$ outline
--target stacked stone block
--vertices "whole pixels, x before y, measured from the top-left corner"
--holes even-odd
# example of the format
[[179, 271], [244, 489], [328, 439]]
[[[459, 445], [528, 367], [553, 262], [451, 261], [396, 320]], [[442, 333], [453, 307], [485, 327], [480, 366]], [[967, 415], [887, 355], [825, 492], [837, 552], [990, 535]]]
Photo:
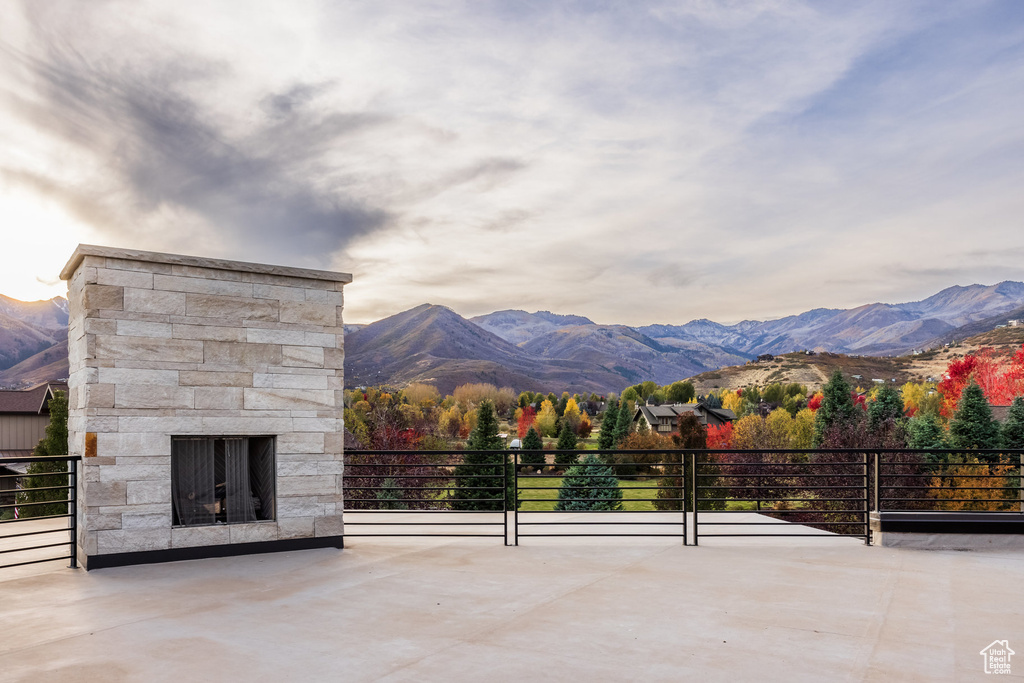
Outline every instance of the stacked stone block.
[[[61, 275], [69, 281], [69, 429], [71, 454], [83, 454], [79, 487], [79, 544], [82, 557], [215, 545], [341, 536], [342, 532], [342, 492], [343, 286], [352, 280], [349, 274], [80, 245]], [[241, 524], [172, 528], [171, 477], [171, 436], [276, 436], [276, 520]]]

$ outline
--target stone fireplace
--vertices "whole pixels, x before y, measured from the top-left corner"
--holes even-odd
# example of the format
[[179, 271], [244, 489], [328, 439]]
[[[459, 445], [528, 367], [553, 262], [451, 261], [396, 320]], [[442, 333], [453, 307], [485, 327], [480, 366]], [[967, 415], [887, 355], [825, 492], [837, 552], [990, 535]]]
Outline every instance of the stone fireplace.
[[69, 282], [69, 453], [83, 455], [77, 488], [79, 556], [86, 568], [315, 547], [342, 547], [343, 369], [342, 289], [350, 274], [86, 245], [79, 245], [60, 276]]

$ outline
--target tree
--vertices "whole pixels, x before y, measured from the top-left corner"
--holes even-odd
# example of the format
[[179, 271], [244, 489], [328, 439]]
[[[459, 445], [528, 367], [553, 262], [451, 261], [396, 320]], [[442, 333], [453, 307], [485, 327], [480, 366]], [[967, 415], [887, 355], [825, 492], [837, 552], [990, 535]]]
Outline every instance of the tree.
[[820, 408], [816, 411], [815, 434], [815, 445], [819, 445], [823, 442], [825, 432], [832, 427], [852, 422], [854, 418], [856, 409], [853, 400], [850, 386], [844, 378], [841, 371], [837, 369], [833, 373], [828, 381], [823, 387], [823, 397]]
[[553, 404], [549, 399], [542, 402], [540, 410], [537, 414], [535, 420], [534, 425], [541, 436], [554, 437], [557, 433], [555, 430], [558, 417]]
[[585, 412], [581, 417], [579, 425], [576, 431], [577, 435], [582, 439], [589, 438], [592, 432], [593, 427], [589, 417]]
[[519, 415], [517, 419], [517, 431], [518, 435], [521, 439], [525, 437], [526, 433], [532, 428], [537, 414], [534, 408], [527, 406], [518, 410]]
[[619, 412], [618, 400], [611, 400], [602, 418], [598, 441], [599, 448], [602, 450], [608, 450], [614, 447], [614, 435]]
[[673, 403], [687, 403], [695, 398], [695, 389], [693, 384], [689, 380], [673, 382], [668, 388], [667, 393], [667, 399]]
[[565, 425], [574, 432], [578, 430], [580, 422], [582, 418], [582, 414], [577, 402], [574, 398], [569, 398], [562, 414], [562, 420]]
[[1024, 398], [1017, 396], [1013, 400], [1006, 419], [1002, 427], [1002, 446], [1009, 449], [1024, 449]]
[[[980, 386], [972, 381], [963, 391], [949, 429], [951, 447], [966, 449], [994, 449], [1000, 446], [1000, 432], [999, 425], [993, 417], [991, 409]], [[985, 456], [983, 460], [997, 459], [997, 456]]]
[[809, 449], [813, 447], [815, 422], [814, 412], [809, 408], [804, 408], [795, 415], [791, 426], [790, 439], [790, 447], [796, 449]]
[[[941, 451], [947, 447], [945, 432], [937, 413], [924, 413], [911, 418], [907, 422], [907, 444], [909, 448], [932, 451], [936, 450]], [[932, 452], [923, 454], [924, 459], [930, 464], [934, 464], [946, 459], [944, 455]]]
[[[682, 454], [676, 452], [666, 455], [668, 464], [664, 466], [665, 476], [658, 480], [658, 488], [654, 507], [659, 510], [681, 510], [685, 499], [689, 498], [685, 489], [682, 471], [684, 464]], [[707, 433], [697, 417], [691, 411], [679, 415], [677, 419], [677, 434], [672, 434], [672, 441], [677, 449], [702, 449], [707, 447]]]
[[469, 451], [483, 451], [466, 453], [461, 464], [454, 468], [455, 488], [452, 494], [452, 508], [458, 510], [506, 510], [507, 491], [503, 489], [504, 472], [509, 462], [501, 452], [491, 453], [486, 451], [501, 451], [505, 446], [498, 434], [498, 425], [492, 402], [483, 398], [476, 412], [476, 425], [469, 437], [467, 445]]
[[558, 511], [615, 511], [622, 510], [622, 492], [610, 466], [603, 463], [593, 454], [588, 454], [581, 464], [572, 465], [565, 473], [558, 494], [558, 499], [554, 509]]
[[556, 465], [565, 466], [575, 465], [578, 460], [578, 455], [575, 451], [578, 443], [577, 437], [575, 432], [567, 422], [563, 422], [562, 428], [559, 434], [554, 461]]
[[868, 406], [868, 429], [872, 432], [877, 432], [888, 422], [896, 422], [902, 420], [904, 415], [904, 404], [900, 392], [890, 385], [882, 385]]
[[543, 467], [546, 463], [542, 440], [535, 428], [531, 426], [522, 440], [522, 452], [520, 458], [520, 463], [527, 466], [539, 468]]
[[630, 433], [632, 425], [632, 410], [629, 409], [629, 404], [625, 399], [621, 402], [614, 433], [614, 440], [616, 446]]
[[[38, 517], [68, 514], [68, 506], [66, 502], [43, 505], [27, 505], [33, 503], [41, 503], [49, 501], [67, 501], [69, 492], [65, 489], [34, 491], [30, 489], [68, 486], [67, 467], [67, 460], [31, 463], [26, 470], [27, 477], [23, 480], [25, 490], [17, 494], [16, 501], [20, 506], [18, 510], [20, 517]], [[62, 391], [55, 391], [49, 402], [50, 421], [45, 430], [44, 436], [33, 449], [33, 457], [68, 455], [68, 405], [66, 393]]]

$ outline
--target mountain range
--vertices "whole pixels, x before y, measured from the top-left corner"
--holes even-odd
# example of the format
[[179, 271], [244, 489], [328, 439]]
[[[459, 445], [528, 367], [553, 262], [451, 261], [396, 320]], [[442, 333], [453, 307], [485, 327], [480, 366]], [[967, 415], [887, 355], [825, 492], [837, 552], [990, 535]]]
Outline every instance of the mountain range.
[[43, 301], [24, 302], [0, 295], [0, 385], [34, 384], [43, 381], [67, 377], [67, 341], [68, 307], [66, 299], [58, 297]]
[[[1024, 316], [1024, 283], [1008, 281], [993, 285], [953, 286], [921, 301], [897, 304], [874, 303], [851, 309], [817, 309], [771, 321], [746, 320], [729, 326], [702, 318], [682, 325], [656, 324], [638, 327], [598, 324], [585, 317], [508, 309], [467, 319], [444, 306], [425, 304], [367, 325], [346, 325], [346, 385], [404, 384], [415, 381], [432, 383], [445, 393], [466, 382], [486, 382], [518, 389], [611, 392], [647, 379], [664, 384], [710, 370], [744, 363], [762, 354], [779, 354], [803, 349], [862, 355], [899, 355], [967, 337]], [[66, 342], [67, 302], [62, 298], [26, 303], [0, 296], [0, 385], [23, 385], [67, 376]]]

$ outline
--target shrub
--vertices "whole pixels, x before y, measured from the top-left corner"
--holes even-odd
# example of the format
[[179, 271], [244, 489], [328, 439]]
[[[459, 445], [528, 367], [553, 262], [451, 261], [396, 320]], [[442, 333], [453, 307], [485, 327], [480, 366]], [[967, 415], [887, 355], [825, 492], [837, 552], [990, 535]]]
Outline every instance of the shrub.
[[614, 475], [611, 467], [602, 463], [595, 455], [591, 454], [586, 456], [581, 464], [574, 465], [567, 470], [558, 493], [558, 500], [554, 509], [558, 511], [605, 511], [622, 510], [622, 492], [618, 485], [618, 480]]

